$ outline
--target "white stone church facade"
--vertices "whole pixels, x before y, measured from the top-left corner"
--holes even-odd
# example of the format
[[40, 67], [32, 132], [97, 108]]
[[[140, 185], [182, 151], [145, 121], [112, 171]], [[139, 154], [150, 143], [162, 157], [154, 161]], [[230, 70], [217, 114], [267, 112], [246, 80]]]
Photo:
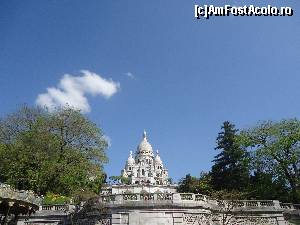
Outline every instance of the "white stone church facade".
[[171, 185], [168, 170], [165, 166], [157, 150], [155, 155], [151, 145], [148, 141], [147, 134], [144, 130], [141, 142], [138, 145], [135, 154], [131, 151], [127, 160], [124, 168], [121, 172], [121, 176], [129, 180], [129, 184], [107, 185], [104, 186], [101, 191], [102, 195], [105, 194], [113, 194], [136, 193], [167, 193], [169, 194], [176, 193], [176, 185]]
[[139, 184], [162, 185], [166, 185], [170, 184], [169, 179], [168, 170], [165, 168], [157, 150], [155, 156], [151, 145], [148, 141], [146, 132], [144, 130], [142, 142], [138, 145], [135, 156], [133, 158], [132, 151], [130, 151], [130, 154], [126, 162], [125, 168], [121, 172], [123, 177], [130, 178], [131, 184]]

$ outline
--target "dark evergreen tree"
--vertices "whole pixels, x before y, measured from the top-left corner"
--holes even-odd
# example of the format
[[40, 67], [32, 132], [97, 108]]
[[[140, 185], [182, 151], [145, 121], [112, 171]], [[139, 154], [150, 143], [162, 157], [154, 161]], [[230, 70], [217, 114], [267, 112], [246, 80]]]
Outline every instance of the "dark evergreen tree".
[[214, 161], [213, 159], [214, 164], [212, 167], [211, 175], [211, 179], [212, 185], [215, 190], [226, 190], [230, 191], [233, 190], [244, 191], [247, 187], [249, 180], [249, 172], [248, 153], [240, 147], [236, 140], [237, 134], [238, 129], [235, 129], [235, 125], [230, 123], [229, 121], [225, 121], [222, 127], [222, 131], [218, 134], [217, 141], [217, 147], [214, 149], [222, 151], [217, 155], [216, 155]]

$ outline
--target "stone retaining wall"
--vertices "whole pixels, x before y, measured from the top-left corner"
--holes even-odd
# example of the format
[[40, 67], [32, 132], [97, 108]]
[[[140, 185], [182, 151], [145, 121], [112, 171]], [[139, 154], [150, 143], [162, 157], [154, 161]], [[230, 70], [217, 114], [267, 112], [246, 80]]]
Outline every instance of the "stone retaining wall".
[[[75, 225], [166, 225], [219, 225], [224, 221], [229, 225], [257, 225], [261, 224], [266, 225], [285, 225], [289, 223], [284, 219], [284, 212], [299, 210], [299, 205], [286, 204], [271, 200], [257, 201], [254, 200], [234, 201], [234, 208], [230, 211], [223, 210], [215, 200], [209, 199], [207, 196], [187, 193], [176, 193], [172, 194], [154, 193], [149, 194], [145, 193], [143, 194], [118, 194], [101, 196], [94, 203], [93, 207], [88, 211], [84, 217], [75, 219], [74, 214], [75, 207], [68, 205], [41, 206], [39, 211], [28, 220], [19, 221], [18, 225], [48, 225], [61, 224], [68, 225], [73, 223]], [[80, 213], [85, 207], [76, 210]], [[106, 210], [101, 212], [100, 208]], [[228, 203], [233, 203], [233, 201], [228, 201]]]

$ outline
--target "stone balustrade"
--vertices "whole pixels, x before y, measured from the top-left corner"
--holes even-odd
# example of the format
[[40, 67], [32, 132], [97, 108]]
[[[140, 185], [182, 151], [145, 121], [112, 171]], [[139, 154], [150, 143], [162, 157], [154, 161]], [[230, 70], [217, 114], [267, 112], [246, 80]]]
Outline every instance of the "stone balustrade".
[[57, 204], [53, 205], [41, 205], [39, 210], [48, 211], [69, 211], [69, 209], [71, 205], [63, 204]]
[[275, 207], [279, 208], [279, 203], [278, 201], [268, 200], [242, 200], [238, 201], [231, 201], [235, 206], [240, 208], [243, 207], [256, 207], [254, 208], [273, 207], [273, 208]]
[[280, 203], [280, 207], [284, 209], [293, 210], [300, 210], [300, 204], [285, 203]]
[[[116, 194], [104, 195], [100, 196], [100, 201], [105, 203], [118, 204], [126, 204], [130, 202], [136, 202], [143, 203], [147, 204], [147, 202], [163, 203], [172, 204], [181, 204], [194, 206], [206, 204], [209, 205], [218, 205], [217, 201], [211, 199], [207, 196], [201, 194], [185, 193], [140, 193], [142, 194], [134, 193], [126, 193], [122, 194]], [[286, 208], [291, 209], [293, 208], [288, 204], [280, 204], [279, 201], [271, 200], [239, 200], [237, 201], [230, 201], [237, 209], [241, 208], [256, 209], [282, 209]], [[292, 207], [296, 208], [295, 204]]]
[[137, 194], [125, 193], [123, 194], [116, 194], [104, 195], [100, 196], [101, 201], [104, 202], [127, 201], [157, 201], [172, 200], [172, 194], [154, 193], [147, 193]]
[[[183, 204], [187, 205], [196, 206], [199, 204], [218, 205], [218, 204], [215, 200], [209, 199], [209, 197], [201, 194], [183, 193], [141, 193], [139, 194], [126, 193], [122, 194], [116, 194], [102, 195], [99, 197], [99, 201], [105, 203], [103, 204], [125, 205], [131, 202], [136, 202], [143, 203], [147, 204], [147, 202], [164, 203], [171, 204]], [[236, 201], [229, 201], [235, 205], [236, 210], [243, 209], [259, 209], [263, 210], [267, 209], [290, 210], [300, 210], [300, 204], [282, 203], [278, 201], [274, 200], [240, 200]], [[48, 211], [68, 211], [76, 207], [72, 205], [42, 205], [39, 210]]]

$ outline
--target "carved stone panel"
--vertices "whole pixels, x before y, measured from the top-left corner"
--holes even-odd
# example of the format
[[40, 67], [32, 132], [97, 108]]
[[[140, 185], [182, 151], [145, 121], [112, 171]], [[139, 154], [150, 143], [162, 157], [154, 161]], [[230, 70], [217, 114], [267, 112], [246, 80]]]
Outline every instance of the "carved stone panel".
[[94, 225], [111, 225], [111, 219], [110, 218], [104, 218], [106, 219], [101, 219]]
[[211, 215], [207, 214], [184, 214], [183, 219], [184, 224], [189, 225], [213, 225]]
[[234, 219], [229, 223], [232, 225], [278, 225], [276, 218], [272, 217], [238, 217]]
[[104, 218], [89, 218], [81, 219], [75, 222], [74, 221], [74, 225], [112, 225], [112, 221], [111, 217], [106, 217]]

